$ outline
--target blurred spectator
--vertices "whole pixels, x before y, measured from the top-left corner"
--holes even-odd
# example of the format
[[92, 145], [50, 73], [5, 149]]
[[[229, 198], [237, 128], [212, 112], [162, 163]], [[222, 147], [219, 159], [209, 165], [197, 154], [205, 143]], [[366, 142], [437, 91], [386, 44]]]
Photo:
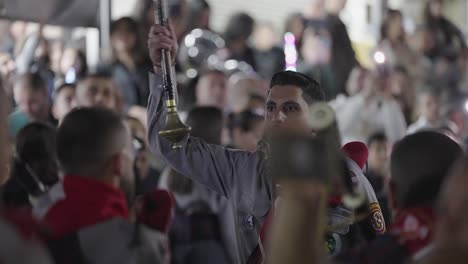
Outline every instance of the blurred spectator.
[[403, 14], [398, 10], [388, 9], [386, 15], [386, 17], [381, 26], [381, 39], [375, 52], [382, 52], [385, 57], [383, 63], [378, 61], [389, 68], [392, 69], [399, 65], [401, 65], [407, 69], [411, 78], [415, 78], [420, 75], [420, 61], [416, 53], [411, 50], [406, 38], [406, 33], [403, 26]]
[[312, 22], [314, 23], [318, 21], [322, 21], [319, 23], [322, 23], [324, 18], [325, 18], [326, 13], [325, 12], [325, 0], [310, 0], [308, 5], [304, 8], [303, 15], [303, 16], [307, 22], [306, 22], [306, 27], [312, 25], [308, 22]]
[[401, 65], [396, 65], [393, 69], [390, 74], [391, 84], [391, 93], [397, 102], [399, 103], [405, 117], [406, 124], [410, 124], [413, 120], [414, 108], [414, 104], [416, 100], [415, 89], [415, 85], [412, 78], [410, 76], [408, 71], [405, 67]]
[[201, 76], [196, 86], [196, 106], [212, 106], [217, 107], [224, 110], [226, 106], [227, 86], [227, 78], [224, 72], [216, 70], [209, 70]]
[[21, 45], [23, 45], [25, 40], [28, 23], [23, 21], [13, 21], [10, 26], [10, 30], [9, 30], [11, 41], [11, 42], [7, 44], [7, 46], [6, 50], [12, 55], [17, 54], [17, 52]]
[[232, 148], [244, 150], [253, 152], [257, 150], [257, 146], [258, 142], [262, 139], [264, 131], [263, 132], [264, 126], [263, 122], [265, 117], [249, 110], [247, 110], [239, 113], [231, 113], [228, 127], [229, 126], [231, 141], [231, 146]]
[[430, 70], [432, 66], [432, 62], [427, 55], [428, 51], [434, 46], [434, 38], [432, 37], [432, 33], [428, 26], [422, 25], [416, 27], [415, 31], [408, 39], [408, 44], [413, 52], [418, 59], [417, 64], [419, 64], [418, 71], [414, 69], [412, 71], [416, 82], [415, 85], [419, 86], [426, 81]]
[[14, 59], [11, 54], [5, 53], [0, 53], [0, 76], [3, 90], [6, 92], [6, 96], [9, 98], [13, 98], [13, 87], [15, 82], [16, 74], [16, 65]]
[[337, 114], [337, 119], [341, 134], [344, 143], [351, 141], [365, 141], [372, 133], [383, 130], [389, 139], [390, 145], [404, 137], [407, 128], [402, 110], [399, 105], [391, 95], [389, 77], [385, 75], [374, 73], [368, 75], [361, 91], [347, 100], [346, 104], [341, 107]]
[[223, 113], [221, 109], [216, 107], [204, 106], [200, 106], [192, 109], [189, 114], [186, 122], [192, 129], [191, 136], [198, 137], [203, 139], [210, 144], [221, 145], [221, 136], [222, 130], [224, 123]]
[[55, 91], [54, 95], [54, 99], [52, 109], [52, 113], [55, 119], [60, 123], [63, 119], [72, 109], [76, 107], [76, 101], [75, 94], [76, 86], [73, 84], [61, 84]]
[[24, 74], [30, 72], [34, 72], [39, 74], [43, 78], [45, 85], [47, 89], [47, 93], [50, 98], [53, 92], [54, 84], [54, 74], [51, 68], [50, 52], [50, 48], [48, 40], [43, 37], [42, 32], [43, 26], [39, 26], [38, 32], [28, 36], [22, 46], [15, 55], [15, 60], [17, 72], [19, 74]]
[[259, 78], [251, 77], [244, 77], [236, 78], [239, 76], [232, 75], [229, 80], [227, 95], [228, 108], [233, 112], [240, 112], [244, 110], [250, 110], [255, 111], [260, 105], [260, 109], [264, 110], [268, 88], [268, 83], [264, 80]]
[[392, 216], [389, 209], [389, 203], [387, 191], [387, 186], [389, 178], [389, 160], [390, 146], [387, 138], [385, 134], [380, 132], [378, 132], [371, 135], [368, 140], [367, 143], [369, 149], [368, 168], [366, 173], [365, 173], [376, 194], [377, 198], [382, 209], [383, 214], [386, 224], [390, 224]]
[[232, 15], [228, 21], [226, 28], [224, 32], [224, 36], [229, 54], [227, 59], [232, 59], [245, 62], [252, 66], [256, 71], [257, 67], [254, 55], [253, 49], [249, 46], [247, 42], [254, 30], [255, 22], [253, 18], [249, 15], [245, 13], [237, 13]]
[[434, 41], [434, 46], [428, 51], [427, 55], [432, 59], [436, 59], [439, 57], [444, 57], [448, 58], [452, 61], [455, 60], [460, 53], [466, 46], [464, 35], [458, 28], [443, 15], [443, 0], [431, 0], [427, 2], [424, 12], [425, 23], [432, 32], [432, 36]]
[[138, 177], [138, 180], [136, 188], [137, 195], [146, 193], [151, 191], [155, 189], [158, 185], [159, 180], [160, 172], [152, 166], [151, 161], [152, 158], [148, 148], [147, 134], [145, 126], [137, 119], [132, 117], [126, 117], [125, 123], [129, 126], [132, 140], [132, 144], [135, 152], [135, 164], [134, 168], [136, 177]]
[[327, 0], [325, 6], [326, 10], [328, 14], [326, 18], [327, 26], [330, 32], [331, 40], [331, 62], [335, 78], [336, 88], [338, 93], [345, 93], [346, 83], [353, 67], [359, 64], [356, 59], [352, 44], [345, 25], [339, 16], [345, 7], [348, 0]]
[[435, 237], [436, 247], [443, 248], [457, 248], [467, 252], [468, 232], [466, 221], [466, 209], [467, 195], [465, 187], [468, 182], [468, 161], [466, 156], [458, 162], [450, 176], [445, 183], [441, 192], [440, 199], [440, 203], [438, 207], [438, 213], [437, 232]]
[[186, 28], [186, 32], [190, 32], [191, 30], [199, 28], [205, 30], [211, 30], [210, 23], [211, 12], [211, 8], [209, 4], [206, 0], [189, 0], [187, 4], [188, 6], [188, 16], [186, 22], [187, 23]]
[[17, 134], [15, 148], [16, 152], [12, 164], [10, 177], [3, 188], [2, 201], [7, 207], [22, 209], [20, 208], [31, 209], [36, 206], [35, 201], [59, 180], [59, 171], [56, 150], [56, 131], [54, 127], [43, 123], [35, 122], [27, 125]]
[[271, 79], [274, 74], [281, 71], [285, 69], [285, 57], [283, 49], [277, 46], [278, 42], [278, 38], [276, 34], [272, 25], [267, 23], [263, 24], [260, 24], [256, 26], [253, 36], [253, 40], [255, 48], [254, 52], [257, 69], [257, 73], [263, 78], [267, 80]]
[[74, 83], [86, 77], [88, 70], [86, 56], [83, 51], [78, 49], [72, 48], [66, 48], [64, 51], [60, 61], [60, 71], [59, 73], [64, 82], [69, 83]]
[[120, 90], [125, 104], [129, 106], [136, 105], [143, 106], [147, 106], [147, 99], [149, 95], [149, 86], [147, 73], [152, 69], [152, 65], [145, 51], [143, 43], [138, 32], [138, 25], [136, 21], [129, 17], [125, 17], [111, 23], [111, 39], [114, 52], [115, 60], [112, 66], [113, 77], [117, 86]]
[[334, 73], [330, 63], [331, 53], [331, 39], [328, 31], [326, 30], [310, 27], [305, 30], [303, 37], [303, 43], [301, 52], [302, 60], [298, 66], [298, 71], [307, 75], [313, 78], [319, 82], [323, 89], [327, 100], [332, 100], [338, 95], [338, 91], [336, 87], [336, 81]]
[[352, 70], [347, 81], [346, 86], [346, 93], [342, 93], [338, 95], [335, 99], [329, 102], [330, 106], [334, 109], [336, 113], [339, 112], [342, 106], [346, 105], [347, 100], [360, 92], [363, 88], [366, 80], [369, 74], [369, 70], [360, 66], [355, 66]]
[[[235, 250], [232, 246], [234, 242], [231, 236], [235, 231], [232, 215], [222, 215], [232, 213], [226, 200], [207, 188], [168, 168], [161, 174], [160, 188], [167, 189], [173, 192], [176, 200], [177, 208], [173, 226], [170, 233], [172, 253], [174, 257], [174, 263], [229, 263], [225, 250], [229, 251], [230, 257], [236, 256]], [[220, 109], [213, 107], [195, 107], [190, 111], [186, 124], [192, 127], [191, 136], [201, 138], [209, 144], [220, 145], [223, 126], [223, 113]]]
[[62, 182], [50, 190], [48, 200], [44, 201], [44, 211], [38, 215], [50, 229], [52, 234], [49, 244], [56, 262], [61, 264], [65, 260], [69, 260], [72, 253], [73, 260], [82, 263], [84, 259], [95, 262], [109, 263], [126, 262], [149, 262], [162, 263], [164, 245], [161, 244], [161, 234], [142, 226], [137, 227], [129, 221], [130, 215], [126, 200], [132, 200], [134, 179], [132, 167], [134, 159], [128, 132], [118, 114], [103, 108], [82, 108], [71, 112], [63, 121], [58, 131], [57, 138], [57, 155], [65, 175]]
[[418, 96], [418, 120], [413, 124], [409, 126], [407, 133], [410, 134], [417, 132], [421, 130], [436, 130], [441, 128], [447, 125], [454, 125], [444, 120], [441, 111], [441, 98], [440, 93], [431, 89], [428, 89], [421, 92]]
[[[177, 40], [181, 40], [187, 32], [187, 20], [189, 16], [188, 12], [187, 0], [172, 0], [168, 2], [168, 8], [169, 16], [176, 32]], [[139, 34], [144, 37], [148, 36], [151, 26], [155, 24], [154, 1], [152, 0], [142, 0], [136, 2], [133, 17], [139, 24]], [[146, 41], [142, 44], [144, 44], [146, 49]]]
[[51, 63], [51, 69], [55, 74], [59, 75], [61, 67], [61, 62], [65, 49], [64, 41], [60, 40], [56, 40], [51, 43], [51, 51], [50, 55]]
[[119, 97], [117, 89], [111, 77], [108, 75], [101, 73], [94, 74], [90, 74], [85, 78], [78, 82], [76, 89], [76, 100], [77, 106], [82, 107], [89, 107], [96, 106], [105, 107], [112, 110], [119, 112], [120, 107], [119, 104]]
[[[13, 134], [21, 129], [23, 125], [27, 123], [27, 120], [34, 121], [47, 122], [55, 126], [56, 122], [50, 112], [51, 108], [47, 92], [46, 84], [40, 75], [36, 73], [27, 73], [18, 77], [18, 78], [14, 86], [14, 99], [17, 106], [17, 111], [10, 116], [10, 127], [13, 131]], [[22, 121], [26, 119], [26, 122]]]
[[0, 146], [2, 146], [0, 149], [0, 186], [2, 186], [8, 178], [9, 159], [10, 151], [9, 143], [8, 138], [8, 126], [7, 117], [10, 110], [10, 106], [6, 96], [4, 90], [0, 89]]
[[305, 28], [303, 17], [301, 13], [293, 13], [288, 16], [286, 20], [284, 32], [285, 33], [289, 32], [293, 34], [295, 38], [295, 42], [297, 50], [299, 51], [301, 50], [303, 33]]

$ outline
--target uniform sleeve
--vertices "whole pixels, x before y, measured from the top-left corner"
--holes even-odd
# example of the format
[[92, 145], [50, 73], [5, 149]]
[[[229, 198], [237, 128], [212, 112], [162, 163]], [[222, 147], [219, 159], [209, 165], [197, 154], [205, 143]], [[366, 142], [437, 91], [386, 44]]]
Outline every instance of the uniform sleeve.
[[373, 240], [377, 235], [386, 233], [386, 225], [380, 205], [377, 198], [374, 190], [372, 186], [368, 180], [363, 174], [359, 176], [359, 185], [366, 195], [367, 201], [367, 217], [363, 220], [359, 222], [359, 224], [364, 235], [368, 240]]
[[172, 149], [172, 144], [166, 139], [159, 136], [159, 132], [164, 127], [166, 116], [166, 112], [165, 103], [162, 97], [163, 91], [161, 76], [158, 74], [150, 74], [150, 95], [148, 105], [148, 138], [152, 152], [161, 154], [170, 166], [182, 175], [186, 176], [218, 193], [223, 196], [230, 197], [233, 191], [236, 186], [248, 186], [248, 182], [252, 180], [254, 175], [251, 175], [256, 168], [258, 159], [256, 154], [248, 152], [230, 150], [220, 146], [207, 144], [204, 140], [190, 136], [184, 141], [181, 148], [176, 150]]

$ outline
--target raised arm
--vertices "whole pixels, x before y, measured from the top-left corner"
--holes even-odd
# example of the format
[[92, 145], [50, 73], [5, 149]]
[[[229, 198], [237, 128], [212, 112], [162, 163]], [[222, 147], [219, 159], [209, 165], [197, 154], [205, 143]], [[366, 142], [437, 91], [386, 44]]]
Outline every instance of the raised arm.
[[160, 69], [160, 49], [168, 49], [174, 52], [176, 47], [174, 33], [162, 27], [155, 25], [150, 32], [148, 44], [151, 58], [155, 67], [155, 73], [150, 75], [150, 96], [148, 104], [148, 137], [152, 151], [161, 154], [171, 167], [183, 175], [187, 176], [224, 196], [229, 197], [236, 185], [239, 188], [254, 181], [253, 177], [256, 173], [258, 160], [256, 154], [240, 151], [229, 150], [223, 147], [209, 144], [200, 139], [192, 137], [185, 139], [180, 149], [172, 149], [172, 143], [158, 134], [165, 125], [166, 113], [165, 101], [163, 95], [162, 79]]

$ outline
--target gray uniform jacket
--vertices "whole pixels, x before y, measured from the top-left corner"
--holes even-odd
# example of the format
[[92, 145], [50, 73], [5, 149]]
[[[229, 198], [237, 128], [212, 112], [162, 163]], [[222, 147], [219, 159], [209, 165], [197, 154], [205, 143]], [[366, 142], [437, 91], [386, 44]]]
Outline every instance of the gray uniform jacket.
[[238, 263], [244, 263], [257, 245], [260, 229], [274, 199], [272, 182], [264, 175], [265, 163], [260, 154], [243, 151], [231, 150], [220, 146], [208, 144], [202, 140], [194, 137], [189, 137], [184, 143], [181, 149], [173, 150], [169, 141], [159, 136], [158, 132], [164, 127], [166, 114], [165, 101], [163, 97], [163, 90], [161, 76], [150, 74], [150, 96], [148, 104], [148, 134], [151, 150], [156, 154], [161, 154], [170, 166], [177, 171], [223, 196], [227, 197], [235, 211], [235, 221], [238, 258]]

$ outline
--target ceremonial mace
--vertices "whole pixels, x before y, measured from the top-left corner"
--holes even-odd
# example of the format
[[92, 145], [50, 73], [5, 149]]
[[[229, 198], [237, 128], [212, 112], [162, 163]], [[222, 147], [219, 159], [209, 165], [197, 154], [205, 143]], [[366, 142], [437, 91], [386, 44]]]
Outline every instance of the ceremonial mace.
[[[170, 52], [171, 51], [163, 49], [161, 52], [161, 62], [162, 76], [167, 112], [164, 129], [159, 132], [160, 136], [172, 142], [172, 148], [177, 149], [181, 148], [183, 139], [190, 133], [191, 129], [182, 122], [177, 112], [177, 105], [175, 97], [175, 90], [171, 64], [172, 60]], [[154, 0], [155, 9], [155, 20], [160, 25], [167, 28], [168, 26], [168, 21], [165, 0]]]

